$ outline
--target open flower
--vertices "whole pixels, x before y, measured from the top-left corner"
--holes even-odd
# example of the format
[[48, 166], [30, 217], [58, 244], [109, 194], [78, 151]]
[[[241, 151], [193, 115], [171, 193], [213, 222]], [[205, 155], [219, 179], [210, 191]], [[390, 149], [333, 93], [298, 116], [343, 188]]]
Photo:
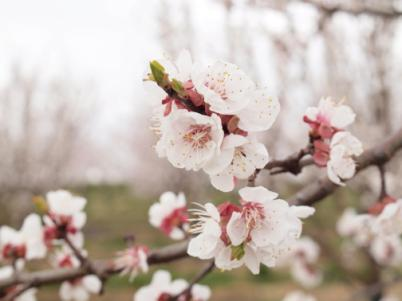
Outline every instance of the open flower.
[[221, 149], [221, 153], [213, 158], [203, 169], [210, 175], [211, 182], [214, 187], [222, 191], [227, 192], [233, 190], [237, 179], [246, 179], [253, 175], [256, 169], [265, 167], [264, 166], [268, 163], [269, 157], [268, 153], [264, 145], [253, 140], [240, 135], [230, 134], [224, 138]]
[[210, 110], [217, 113], [228, 115], [233, 115], [246, 107], [249, 103], [251, 99], [251, 94], [256, 88], [256, 87], [252, 80], [242, 71], [236, 65], [220, 61], [218, 61], [207, 67], [205, 71], [199, 72], [193, 76], [193, 82], [197, 91], [204, 96], [204, 101], [210, 105]]
[[40, 217], [36, 214], [31, 214], [26, 217], [20, 230], [19, 231], [7, 226], [0, 226], [0, 258], [7, 260], [11, 260], [24, 259], [28, 260], [44, 258], [47, 251], [46, 245], [44, 243], [43, 229]]
[[[59, 293], [61, 300], [66, 301], [86, 301], [90, 299], [90, 294], [99, 294], [102, 287], [102, 283], [98, 277], [94, 275], [88, 275], [71, 280], [62, 282]], [[80, 266], [80, 262], [74, 255], [70, 249], [67, 246], [63, 245], [61, 249], [56, 251], [52, 259], [52, 263], [54, 267], [71, 268], [75, 268]], [[81, 252], [85, 255], [84, 251]]]
[[195, 210], [195, 223], [192, 227], [192, 233], [199, 234], [190, 241], [188, 249], [189, 255], [203, 259], [214, 258], [216, 267], [224, 270], [228, 270], [246, 265], [254, 275], [259, 273], [260, 262], [270, 267], [274, 266], [278, 257], [288, 250], [294, 241], [300, 237], [302, 226], [301, 218], [305, 218], [314, 213], [314, 209], [306, 206], [289, 206], [285, 201], [276, 199], [277, 194], [262, 187], [247, 187], [238, 191], [241, 197], [240, 206], [235, 205], [228, 202], [222, 204], [217, 208], [208, 202], [203, 209]]
[[150, 207], [149, 214], [150, 223], [161, 230], [172, 239], [177, 240], [183, 239], [185, 237], [188, 226], [188, 216], [185, 197], [183, 193], [179, 193], [177, 196], [172, 192], [164, 192], [160, 197], [159, 202], [154, 204]]
[[202, 115], [194, 112], [189, 112], [185, 110], [176, 110], [164, 119], [161, 124], [161, 136], [156, 146], [159, 156], [166, 157], [176, 168], [183, 168], [187, 170], [198, 170], [205, 166], [206, 163], [219, 153], [223, 137], [223, 131], [220, 119], [217, 115], [213, 114], [209, 116]]
[[308, 107], [304, 116], [304, 121], [310, 125], [311, 129], [311, 135], [314, 137], [318, 138], [318, 137], [326, 139], [330, 138], [339, 130], [345, 129], [349, 125], [354, 122], [355, 118], [355, 114], [349, 106], [343, 105], [340, 103], [336, 103], [329, 98], [322, 98], [319, 103], [318, 107]]
[[88, 275], [81, 278], [74, 280], [70, 281], [66, 281], [62, 283], [59, 292], [61, 300], [66, 301], [85, 301], [90, 299], [90, 294], [99, 294], [101, 290], [102, 284], [98, 277], [94, 275]]
[[66, 235], [71, 239], [75, 246], [81, 248], [84, 242], [83, 235], [81, 231], [86, 222], [86, 214], [83, 210], [86, 204], [86, 199], [82, 197], [74, 196], [69, 191], [62, 190], [47, 192], [46, 198], [48, 206], [48, 212], [43, 219], [45, 223], [45, 238], [48, 245], [50, 246], [54, 240], [61, 239]]
[[[181, 301], [189, 300], [200, 301], [205, 301], [209, 300], [211, 294], [210, 289], [206, 286], [196, 284], [191, 288], [190, 292], [185, 292], [189, 285], [185, 280], [181, 279], [177, 279], [172, 281], [171, 276], [169, 272], [162, 270], [158, 270], [153, 276], [151, 283], [147, 286], [141, 287], [134, 296], [134, 301], [157, 301], [170, 300], [171, 297], [179, 296], [178, 299], [176, 300]], [[179, 295], [184, 292], [182, 296]]]
[[348, 132], [342, 131], [344, 132], [339, 132], [333, 136], [331, 143], [330, 152], [330, 158], [327, 164], [327, 173], [330, 180], [336, 184], [340, 185], [344, 185], [343, 180], [349, 179], [353, 177], [356, 171], [356, 163], [353, 157], [359, 155], [363, 152], [363, 148], [361, 143], [358, 139]]
[[147, 259], [149, 251], [148, 247], [144, 246], [133, 246], [121, 252], [118, 252], [117, 257], [114, 261], [114, 265], [117, 269], [122, 271], [121, 275], [129, 274], [130, 280], [131, 281], [137, 276], [140, 271], [147, 273], [149, 269]]

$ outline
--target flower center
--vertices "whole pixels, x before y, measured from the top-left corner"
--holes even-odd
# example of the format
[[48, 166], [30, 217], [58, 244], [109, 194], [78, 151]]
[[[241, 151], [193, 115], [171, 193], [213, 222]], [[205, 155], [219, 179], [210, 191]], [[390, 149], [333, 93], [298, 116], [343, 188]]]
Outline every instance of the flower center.
[[211, 134], [211, 126], [209, 125], [191, 125], [188, 130], [183, 137], [183, 140], [188, 143], [191, 144], [192, 148], [197, 149], [201, 149], [205, 147], [208, 142], [212, 140]]
[[183, 208], [178, 208], [176, 209], [170, 214], [164, 218], [160, 227], [163, 232], [168, 235], [170, 234], [173, 229], [177, 227], [181, 227], [182, 225], [188, 221], [188, 216], [186, 211], [186, 207], [181, 207]]
[[244, 219], [247, 227], [250, 230], [257, 228], [262, 224], [264, 219], [265, 219], [265, 214], [263, 205], [259, 203], [253, 202], [243, 202], [242, 218]]

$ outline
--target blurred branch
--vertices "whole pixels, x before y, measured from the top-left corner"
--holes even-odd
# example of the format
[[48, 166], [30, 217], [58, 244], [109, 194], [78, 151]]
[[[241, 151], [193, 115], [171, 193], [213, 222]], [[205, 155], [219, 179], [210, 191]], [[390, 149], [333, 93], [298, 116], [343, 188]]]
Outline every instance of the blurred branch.
[[333, 1], [311, 0], [293, 0], [289, 1], [257, 1], [258, 4], [262, 5], [267, 6], [273, 9], [284, 10], [287, 4], [291, 2], [298, 3], [303, 3], [311, 5], [327, 15], [332, 15], [336, 13], [340, 12], [356, 16], [363, 15], [369, 15], [375, 17], [388, 18], [397, 18], [402, 16], [402, 12], [395, 9], [394, 5], [392, 5], [392, 1], [390, 1], [389, 5], [376, 5], [376, 6], [364, 4], [364, 1]]
[[[75, 279], [92, 273], [90, 267], [86, 266], [73, 269], [56, 269], [41, 271], [30, 273], [21, 273], [5, 280], [0, 281], [0, 290], [16, 285], [29, 283], [32, 287], [36, 287], [48, 284], [58, 283], [63, 281]], [[374, 165], [380, 165], [389, 161], [402, 146], [402, 128], [382, 143], [367, 150], [357, 159], [357, 173], [368, 167]], [[310, 184], [289, 199], [289, 203], [296, 205], [311, 205], [321, 200], [333, 192], [339, 187], [325, 177], [318, 180]], [[149, 265], [155, 264], [171, 262], [187, 256], [187, 248], [188, 242], [186, 241], [152, 251], [148, 258]], [[120, 272], [110, 261], [100, 261], [94, 263], [97, 269], [97, 275], [101, 275], [102, 278], [106, 279], [111, 276]]]
[[[8, 279], [0, 281], [0, 290], [2, 290], [15, 285], [24, 284], [30, 284], [30, 287], [37, 287], [49, 284], [59, 283], [63, 281], [72, 280], [82, 277], [89, 274], [93, 274], [91, 267], [87, 265], [70, 269], [66, 268], [52, 269], [29, 273], [27, 272], [20, 273]], [[187, 256], [187, 241], [168, 246], [151, 252], [148, 257], [148, 264], [152, 265], [157, 264], [170, 262]], [[97, 271], [97, 275], [105, 279], [106, 279], [113, 275], [120, 273], [122, 271], [114, 266], [110, 260], [102, 260], [93, 262]]]

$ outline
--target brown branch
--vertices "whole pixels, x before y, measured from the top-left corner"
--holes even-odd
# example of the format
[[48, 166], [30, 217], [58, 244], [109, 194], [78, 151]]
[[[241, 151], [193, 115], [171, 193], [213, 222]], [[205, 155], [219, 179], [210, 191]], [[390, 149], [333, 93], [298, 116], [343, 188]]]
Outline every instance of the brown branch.
[[304, 167], [312, 164], [312, 160], [304, 157], [311, 154], [312, 149], [310, 144], [308, 146], [282, 160], [272, 160], [263, 168], [269, 170], [270, 170], [271, 175], [276, 174], [288, 172], [296, 175], [300, 173]]
[[[59, 283], [63, 281], [75, 279], [89, 274], [90, 270], [85, 266], [73, 269], [60, 269], [48, 270], [30, 273], [21, 273], [5, 280], [0, 281], [0, 290], [16, 285], [30, 283], [32, 287], [37, 287], [48, 284]], [[402, 146], [402, 128], [382, 143], [367, 150], [357, 159], [357, 173], [372, 165], [380, 165], [389, 161]], [[339, 187], [331, 182], [326, 176], [308, 185], [294, 196], [290, 198], [289, 202], [294, 205], [311, 205], [323, 199]], [[167, 263], [187, 256], [187, 248], [188, 242], [186, 241], [152, 251], [148, 258], [148, 263], [151, 264]], [[94, 264], [101, 275], [106, 278], [119, 272], [110, 261], [99, 261]]]
[[[372, 165], [380, 165], [386, 163], [394, 156], [396, 152], [402, 148], [402, 127], [393, 135], [381, 143], [365, 151], [362, 155], [357, 158], [357, 173]], [[311, 205], [327, 196], [336, 190], [339, 186], [333, 183], [325, 176], [310, 184], [290, 198], [289, 202], [294, 205]]]
[[205, 268], [200, 271], [189, 284], [187, 288], [182, 292], [176, 296], [172, 297], [170, 301], [174, 301], [178, 300], [181, 296], [186, 296], [190, 301], [191, 295], [191, 291], [194, 285], [200, 281], [204, 278], [214, 270], [215, 266], [214, 260], [211, 260], [205, 267]]
[[[16, 285], [30, 283], [32, 287], [37, 287], [49, 284], [59, 283], [63, 281], [72, 280], [93, 273], [90, 267], [86, 265], [76, 268], [65, 268], [53, 269], [29, 273], [30, 272], [23, 272], [8, 279], [0, 281], [0, 290]], [[150, 265], [170, 262], [187, 256], [187, 246], [188, 242], [186, 241], [165, 247], [151, 252], [148, 257], [148, 262]], [[106, 279], [112, 275], [120, 273], [122, 271], [115, 267], [110, 260], [102, 260], [93, 262], [98, 274]]]

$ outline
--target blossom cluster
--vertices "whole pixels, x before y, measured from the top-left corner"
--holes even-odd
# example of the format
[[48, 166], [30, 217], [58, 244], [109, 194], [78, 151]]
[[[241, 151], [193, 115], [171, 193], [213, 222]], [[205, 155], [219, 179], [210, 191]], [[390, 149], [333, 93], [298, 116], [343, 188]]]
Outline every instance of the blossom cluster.
[[304, 116], [304, 120], [310, 127], [310, 138], [313, 148], [313, 158], [316, 165], [327, 168], [327, 173], [330, 180], [336, 184], [343, 185], [343, 181], [352, 178], [356, 171], [356, 164], [353, 157], [360, 155], [363, 151], [362, 143], [349, 132], [344, 129], [355, 121], [355, 114], [350, 107], [340, 103], [336, 103], [329, 98], [324, 98], [320, 100], [318, 107], [309, 107]]
[[151, 283], [147, 286], [141, 287], [137, 292], [134, 297], [134, 301], [158, 301], [169, 300], [174, 297], [178, 298], [175, 300], [182, 301], [190, 300], [195, 301], [205, 301], [209, 300], [211, 293], [209, 287], [203, 285], [195, 284], [189, 288], [188, 282], [182, 279], [172, 280], [171, 276], [169, 272], [162, 270], [158, 270], [153, 276]]
[[207, 203], [198, 209], [193, 210], [194, 216], [191, 232], [197, 235], [189, 241], [188, 254], [201, 259], [214, 259], [216, 266], [223, 270], [229, 270], [245, 265], [254, 275], [259, 273], [261, 263], [269, 267], [275, 266], [278, 260], [289, 251], [300, 236], [302, 231], [302, 219], [314, 214], [314, 208], [303, 206], [291, 206], [285, 201], [277, 198], [277, 194], [262, 187], [246, 187], [239, 190], [240, 198], [240, 205], [227, 202], [223, 203], [216, 207], [211, 203]]
[[264, 167], [269, 159], [266, 147], [256, 139], [255, 133], [267, 130], [271, 127], [279, 113], [280, 107], [278, 100], [272, 96], [268, 89], [259, 87], [237, 66], [223, 61], [217, 61], [203, 68], [198, 64], [193, 64], [190, 54], [186, 51], [182, 51], [176, 61], [166, 60], [160, 62], [152, 61], [150, 65], [151, 69], [148, 79], [148, 86], [157, 99], [158, 103], [155, 116], [156, 123], [155, 128], [159, 136], [159, 140], [156, 145], [156, 151], [160, 157], [166, 157], [173, 166], [194, 171], [203, 170], [209, 175], [212, 185], [219, 190], [227, 192], [233, 190], [238, 179], [248, 179], [256, 170]]
[[[80, 262], [75, 256], [72, 248], [80, 252], [83, 256], [87, 253], [83, 250], [84, 238], [81, 230], [85, 224], [86, 220], [86, 215], [83, 210], [86, 204], [86, 199], [81, 197], [75, 196], [67, 191], [60, 190], [51, 192], [46, 195], [46, 200], [40, 199], [39, 206], [44, 213], [42, 217], [37, 214], [31, 214], [26, 217], [20, 230], [16, 230], [8, 226], [0, 226], [0, 260], [9, 265], [2, 268], [2, 274], [5, 278], [9, 270], [13, 271], [12, 264], [16, 263], [22, 269], [26, 261], [45, 258], [48, 252], [52, 252], [52, 264], [56, 267], [72, 268], [80, 266]], [[63, 282], [60, 289], [60, 299], [67, 301], [71, 300], [82, 301], [89, 300], [89, 293], [99, 293], [101, 285], [100, 279], [93, 275], [89, 275], [69, 281]], [[35, 290], [29, 290], [20, 296], [15, 300], [35, 300]]]
[[[396, 266], [402, 263], [402, 242], [400, 236], [402, 233], [402, 199], [397, 200], [386, 196], [381, 202], [375, 205], [376, 209], [373, 213], [372, 209], [367, 213], [358, 214], [353, 208], [347, 208], [337, 223], [337, 231], [342, 236], [351, 238], [357, 246], [368, 248], [371, 254], [378, 264], [385, 266]], [[378, 204], [383, 208], [378, 211]]]

